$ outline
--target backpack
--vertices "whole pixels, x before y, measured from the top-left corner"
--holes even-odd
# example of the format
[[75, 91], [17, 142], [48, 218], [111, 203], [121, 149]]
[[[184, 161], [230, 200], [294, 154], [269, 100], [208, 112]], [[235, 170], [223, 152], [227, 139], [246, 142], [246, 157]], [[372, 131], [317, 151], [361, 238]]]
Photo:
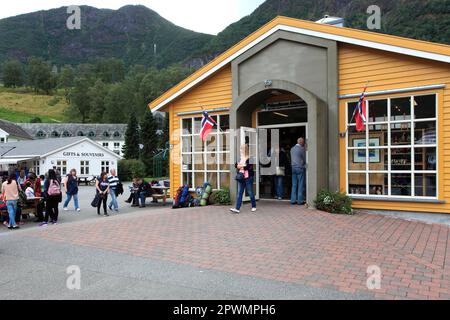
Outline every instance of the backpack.
[[57, 196], [61, 195], [61, 191], [59, 182], [55, 180], [51, 180], [49, 184], [49, 187], [47, 192], [49, 196]]

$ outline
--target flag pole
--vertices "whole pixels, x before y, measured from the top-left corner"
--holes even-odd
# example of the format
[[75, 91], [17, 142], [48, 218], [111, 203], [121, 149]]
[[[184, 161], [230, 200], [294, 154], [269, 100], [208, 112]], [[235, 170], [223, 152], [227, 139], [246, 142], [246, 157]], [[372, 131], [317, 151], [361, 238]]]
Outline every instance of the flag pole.
[[[347, 124], [347, 127], [345, 132], [343, 133], [341, 133], [341, 138], [345, 138], [347, 136], [349, 129], [349, 124]], [[365, 94], [369, 85], [370, 81], [368, 80], [366, 83], [365, 88], [364, 86], [363, 93], [361, 94]], [[352, 117], [349, 123], [351, 124], [353, 121], [356, 115], [356, 109], [357, 111], [356, 107], [353, 113]], [[366, 101], [365, 102], [366, 104]]]

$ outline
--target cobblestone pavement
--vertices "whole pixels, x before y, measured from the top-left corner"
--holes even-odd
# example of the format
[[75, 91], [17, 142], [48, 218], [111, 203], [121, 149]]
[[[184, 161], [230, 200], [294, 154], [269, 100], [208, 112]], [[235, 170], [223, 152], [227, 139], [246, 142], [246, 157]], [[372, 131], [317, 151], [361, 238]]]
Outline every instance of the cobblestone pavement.
[[[230, 215], [226, 207], [212, 207], [176, 210], [165, 208], [134, 214], [79, 222], [42, 229], [26, 230], [22, 236], [151, 259], [155, 259], [209, 270], [259, 278], [268, 280], [334, 290], [347, 294], [362, 295], [380, 299], [450, 299], [450, 250], [449, 227], [444, 225], [431, 225], [420, 222], [362, 213], [352, 216], [333, 215], [279, 202], [270, 201], [260, 203], [257, 214], [250, 213], [247, 205], [241, 215]], [[369, 290], [367, 286], [368, 275], [367, 270], [369, 266], [378, 266], [382, 271], [381, 290]]]

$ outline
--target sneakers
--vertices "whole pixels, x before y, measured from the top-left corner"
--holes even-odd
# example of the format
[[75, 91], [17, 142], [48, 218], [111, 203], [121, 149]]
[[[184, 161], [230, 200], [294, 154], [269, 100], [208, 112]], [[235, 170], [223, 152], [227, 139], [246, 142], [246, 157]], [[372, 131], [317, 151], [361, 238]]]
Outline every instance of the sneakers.
[[51, 221], [52, 225], [57, 225], [57, 221], [52, 221], [52, 223]]
[[64, 207], [66, 208], [63, 208], [64, 211], [68, 211], [68, 208]]
[[239, 214], [240, 212], [240, 211], [234, 208], [230, 209], [230, 211], [234, 214]]
[[49, 225], [48, 224], [47, 222], [43, 222], [42, 223], [41, 222], [39, 226], [41, 227], [45, 227]]
[[75, 210], [78, 212], [81, 212], [81, 209], [79, 208]]
[[12, 230], [16, 230], [21, 228], [17, 225], [13, 226], [9, 226], [8, 229]]
[[251, 210], [254, 214], [257, 210], [257, 208], [252, 208]]

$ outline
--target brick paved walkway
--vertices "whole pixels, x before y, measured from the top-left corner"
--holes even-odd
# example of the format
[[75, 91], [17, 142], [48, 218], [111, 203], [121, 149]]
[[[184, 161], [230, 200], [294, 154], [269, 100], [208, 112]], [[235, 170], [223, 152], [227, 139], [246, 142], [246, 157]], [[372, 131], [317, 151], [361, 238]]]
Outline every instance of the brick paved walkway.
[[[338, 216], [276, 202], [262, 202], [257, 214], [246, 213], [236, 216], [228, 214], [228, 208], [216, 207], [180, 210], [160, 209], [131, 216], [122, 216], [60, 226], [28, 232], [29, 236], [148, 258], [158, 259], [202, 268], [251, 276], [266, 279], [332, 289], [348, 293], [370, 293], [374, 298], [387, 299], [450, 299], [450, 228], [442, 225], [431, 225], [363, 213], [353, 216]], [[369, 291], [366, 286], [367, 268], [372, 265], [378, 265], [382, 271], [382, 290]]]

